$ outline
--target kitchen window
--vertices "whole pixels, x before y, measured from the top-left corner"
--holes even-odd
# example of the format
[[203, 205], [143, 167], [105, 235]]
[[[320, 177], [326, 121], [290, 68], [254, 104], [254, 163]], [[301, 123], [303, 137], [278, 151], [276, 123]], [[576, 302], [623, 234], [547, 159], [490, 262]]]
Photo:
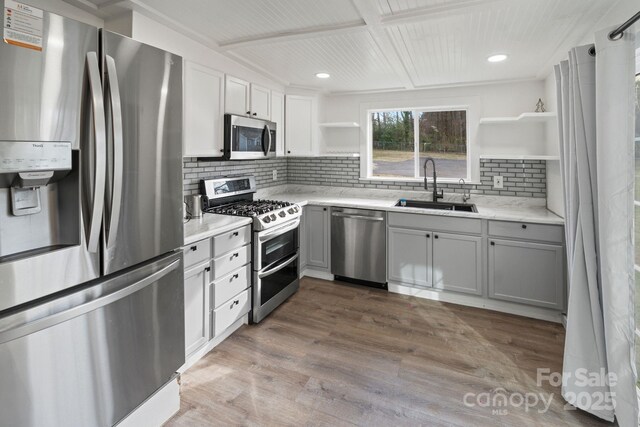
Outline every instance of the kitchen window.
[[[422, 109], [372, 110], [370, 114], [369, 150], [370, 156], [370, 178], [386, 178], [400, 180], [420, 179], [424, 177], [423, 165], [427, 157], [433, 157], [436, 161], [438, 178], [456, 180], [469, 177], [468, 136], [467, 109], [458, 109], [431, 108]], [[431, 176], [432, 172], [428, 170], [426, 175]]]

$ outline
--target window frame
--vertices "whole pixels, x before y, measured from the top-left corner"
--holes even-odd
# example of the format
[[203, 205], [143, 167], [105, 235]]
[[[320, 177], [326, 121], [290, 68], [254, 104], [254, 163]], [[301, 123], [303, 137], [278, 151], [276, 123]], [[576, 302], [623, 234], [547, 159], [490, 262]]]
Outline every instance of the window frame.
[[[420, 113], [429, 112], [442, 112], [465, 111], [466, 141], [466, 176], [462, 177], [446, 177], [438, 178], [438, 181], [443, 182], [459, 183], [460, 179], [464, 179], [466, 183], [471, 181], [470, 142], [469, 106], [432, 106], [434, 107], [410, 108], [393, 108], [375, 109], [367, 110], [368, 121], [367, 125], [369, 129], [367, 133], [368, 157], [369, 168], [368, 169], [367, 178], [373, 180], [384, 180], [414, 182], [417, 181], [423, 181], [425, 177], [420, 177], [421, 166], [420, 161], [420, 146], [419, 117]], [[394, 112], [397, 111], [410, 111], [413, 117], [414, 139], [414, 177], [386, 177], [373, 175], [373, 125], [372, 116], [374, 113], [387, 112]], [[433, 180], [430, 176], [426, 178], [429, 183]]]
[[[378, 182], [382, 184], [386, 182], [423, 182], [423, 178], [395, 177], [377, 177], [373, 175], [372, 130], [372, 120], [371, 113], [378, 111], [449, 111], [466, 110], [467, 150], [467, 177], [462, 177], [467, 184], [480, 184], [480, 174], [479, 155], [475, 145], [476, 135], [479, 127], [480, 113], [482, 109], [482, 99], [478, 96], [455, 96], [453, 97], [440, 97], [415, 99], [391, 100], [360, 103], [360, 122], [366, 126], [361, 126], [360, 139], [360, 180], [366, 182]], [[438, 182], [458, 184], [460, 178], [443, 178], [438, 178]], [[429, 183], [433, 178], [427, 177]]]

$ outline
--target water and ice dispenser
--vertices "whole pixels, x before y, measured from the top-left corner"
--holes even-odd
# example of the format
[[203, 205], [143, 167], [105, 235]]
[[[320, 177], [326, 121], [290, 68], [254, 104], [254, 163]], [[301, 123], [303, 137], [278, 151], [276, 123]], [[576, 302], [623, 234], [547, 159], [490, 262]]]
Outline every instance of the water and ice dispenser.
[[71, 142], [9, 141], [0, 141], [0, 262], [16, 256], [39, 252], [79, 243], [80, 192], [79, 163], [77, 151], [72, 150]]

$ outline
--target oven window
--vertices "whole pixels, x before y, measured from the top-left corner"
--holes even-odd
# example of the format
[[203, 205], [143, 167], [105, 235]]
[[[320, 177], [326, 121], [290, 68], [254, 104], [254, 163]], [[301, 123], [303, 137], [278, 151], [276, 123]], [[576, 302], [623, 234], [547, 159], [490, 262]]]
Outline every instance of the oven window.
[[297, 252], [298, 248], [298, 228], [296, 228], [262, 243], [261, 244], [261, 262], [259, 269], [267, 267], [271, 268], [270, 266], [285, 258], [288, 258]]
[[282, 269], [272, 274], [259, 279], [261, 282], [261, 286], [260, 305], [263, 305], [297, 279], [298, 275], [298, 261], [297, 259]]

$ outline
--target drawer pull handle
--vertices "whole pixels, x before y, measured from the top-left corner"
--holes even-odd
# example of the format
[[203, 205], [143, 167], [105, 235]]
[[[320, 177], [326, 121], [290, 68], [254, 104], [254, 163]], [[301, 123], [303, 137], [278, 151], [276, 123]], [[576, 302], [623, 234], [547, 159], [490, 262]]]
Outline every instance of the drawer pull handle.
[[493, 242], [490, 242], [491, 247], [492, 246], [495, 246], [495, 242], [491, 241]]
[[231, 259], [232, 259], [239, 256], [239, 253], [234, 253], [233, 255], [232, 253]]
[[211, 271], [211, 267], [206, 267], [204, 270], [204, 271], [209, 272]]
[[235, 238], [236, 237], [239, 236], [239, 232], [237, 231], [232, 234]]
[[191, 246], [190, 249], [192, 251], [197, 251], [197, 246]]
[[526, 224], [522, 224], [522, 229], [526, 229], [527, 227], [527, 225]]
[[231, 310], [235, 305], [239, 305], [239, 300], [235, 300], [231, 303], [230, 308]]
[[239, 278], [239, 274], [234, 274], [231, 279], [232, 282], [234, 279], [238, 279]]

